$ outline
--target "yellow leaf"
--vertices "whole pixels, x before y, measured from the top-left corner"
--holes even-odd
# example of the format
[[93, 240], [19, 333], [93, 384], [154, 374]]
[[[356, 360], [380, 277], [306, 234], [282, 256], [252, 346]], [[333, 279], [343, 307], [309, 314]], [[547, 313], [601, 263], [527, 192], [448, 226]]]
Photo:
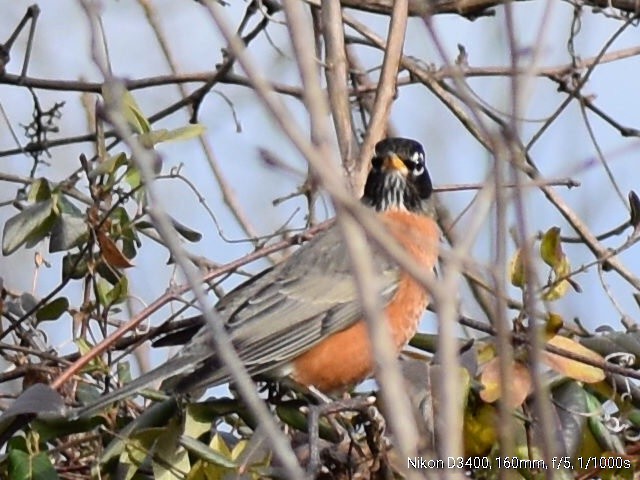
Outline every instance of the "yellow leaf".
[[524, 287], [526, 280], [525, 269], [521, 253], [521, 249], [518, 249], [515, 253], [510, 262], [510, 280], [513, 286], [521, 288]]
[[551, 287], [545, 291], [542, 298], [546, 301], [554, 301], [564, 296], [570, 287], [570, 283], [566, 280], [561, 281], [556, 283]]
[[477, 351], [477, 360], [479, 365], [481, 366], [487, 363], [491, 360], [496, 356], [496, 352], [495, 345], [493, 342], [478, 340], [475, 344]]
[[551, 312], [550, 312], [547, 317], [545, 325], [545, 332], [546, 340], [548, 340], [557, 334], [563, 326], [563, 319], [561, 315]]
[[238, 460], [240, 456], [245, 449], [248, 445], [248, 441], [244, 440], [240, 440], [235, 446], [231, 452], [231, 459], [234, 460]]
[[210, 442], [210, 446], [215, 452], [220, 454], [225, 457], [231, 459], [231, 451], [227, 444], [224, 440], [219, 434], [215, 434]]
[[566, 255], [563, 255], [562, 259], [552, 268], [556, 276], [556, 278], [560, 278], [568, 276], [571, 272], [570, 264]]
[[552, 227], [543, 235], [540, 247], [540, 253], [544, 262], [548, 265], [555, 268], [558, 263], [561, 262], [565, 255], [562, 250], [560, 236], [560, 227]]
[[465, 455], [474, 457], [487, 455], [497, 441], [496, 424], [497, 426], [497, 414], [495, 409], [492, 405], [486, 404], [482, 404], [474, 413], [465, 410], [463, 431], [464, 435], [464, 451]]
[[[480, 396], [486, 403], [491, 403], [501, 398], [501, 381], [499, 369], [499, 358], [497, 357], [487, 363], [480, 377], [480, 381], [484, 388], [480, 392]], [[510, 407], [514, 408], [521, 405], [526, 398], [531, 388], [531, 376], [526, 366], [518, 362], [514, 361], [512, 365], [513, 371], [513, 381], [509, 388], [511, 393], [511, 403]]]
[[[554, 370], [570, 378], [587, 383], [595, 383], [601, 381], [605, 378], [605, 374], [602, 369], [552, 353], [544, 351], [543, 356], [545, 363]], [[575, 354], [583, 356], [595, 361], [601, 362], [605, 360], [598, 354], [575, 341], [566, 337], [556, 335], [547, 342], [548, 344]]]
[[554, 276], [553, 274], [552, 286], [543, 294], [543, 299], [547, 301], [554, 301], [564, 296], [571, 285], [569, 281], [566, 278], [559, 281], [557, 280], [568, 276], [571, 271], [570, 264], [565, 254], [553, 267]]
[[211, 430], [211, 422], [201, 418], [197, 415], [196, 411], [196, 407], [193, 406], [193, 404], [189, 404], [186, 409], [186, 413], [184, 421], [185, 422], [184, 429], [185, 434], [193, 438], [199, 438], [203, 434]]

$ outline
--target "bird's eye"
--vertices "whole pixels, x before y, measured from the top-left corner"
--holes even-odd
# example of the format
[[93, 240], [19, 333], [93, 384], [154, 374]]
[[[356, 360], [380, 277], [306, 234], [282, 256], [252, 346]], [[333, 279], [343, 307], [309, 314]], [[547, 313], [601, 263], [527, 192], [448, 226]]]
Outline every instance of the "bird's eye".
[[425, 170], [424, 161], [424, 157], [421, 152], [415, 151], [411, 156], [408, 163], [408, 167], [414, 176], [418, 176], [422, 174]]
[[414, 164], [412, 170], [411, 168], [412, 173], [414, 176], [418, 176], [422, 174], [423, 173], [425, 169], [423, 164], [421, 163], [417, 163], [419, 164]]
[[382, 167], [383, 159], [383, 158], [379, 156], [376, 156], [372, 158], [372, 167], [377, 170], [378, 170]]

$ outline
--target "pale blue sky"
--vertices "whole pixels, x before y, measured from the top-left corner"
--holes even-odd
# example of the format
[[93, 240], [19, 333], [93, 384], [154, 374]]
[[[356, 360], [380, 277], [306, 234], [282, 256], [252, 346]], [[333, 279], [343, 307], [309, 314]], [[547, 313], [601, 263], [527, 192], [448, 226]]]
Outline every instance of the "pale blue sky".
[[[244, 87], [222, 86], [215, 87], [232, 101], [243, 130], [237, 134], [229, 107], [217, 94], [210, 94], [202, 105], [200, 120], [207, 128], [206, 136], [242, 206], [260, 233], [267, 233], [283, 223], [303, 201], [293, 200], [274, 207], [270, 201], [291, 192], [303, 179], [266, 168], [256, 155], [257, 147], [267, 147], [304, 173], [304, 161], [268, 118], [250, 91]], [[595, 233], [600, 233], [626, 220], [625, 206], [619, 201], [597, 161], [577, 105], [572, 103], [532, 150], [533, 157], [546, 177], [570, 176], [583, 184], [579, 189], [559, 191]], [[447, 110], [421, 86], [402, 87], [391, 116], [399, 133], [423, 141], [435, 185], [483, 181], [491, 163], [488, 154]], [[53, 79], [100, 79], [90, 59], [87, 19], [75, 0], [40, 1], [41, 11], [28, 76]], [[169, 72], [140, 7], [133, 0], [103, 2], [105, 27], [114, 73], [131, 78], [154, 76]], [[169, 44], [182, 72], [210, 70], [220, 59], [221, 40], [205, 10], [195, 2], [179, 0], [153, 1]], [[434, 21], [442, 42], [453, 62], [459, 43], [466, 47], [472, 67], [509, 65], [503, 8], [497, 8], [495, 17], [484, 17], [473, 22], [454, 16], [439, 16]], [[596, 104], [624, 125], [640, 129], [640, 102], [637, 89], [640, 60], [636, 57], [598, 67], [584, 91], [596, 95]], [[163, 184], [168, 212], [206, 235], [200, 243], [189, 246], [189, 250], [223, 263], [251, 250], [250, 244], [227, 243], [220, 238], [196, 198], [180, 183], [166, 180]], [[196, 141], [160, 146], [166, 169], [183, 163], [183, 172], [202, 191], [229, 238], [242, 238], [242, 233], [221, 203], [220, 193]], [[576, 277], [585, 293], [568, 295], [553, 306], [568, 319], [578, 316], [585, 325], [593, 327], [607, 323], [619, 329], [618, 314], [607, 299], [594, 271]], [[624, 195], [631, 189], [640, 190], [640, 176], [637, 172], [638, 140], [624, 138], [600, 120], [590, 116], [597, 138]], [[166, 265], [167, 252], [144, 239], [143, 254], [135, 259], [136, 267], [129, 271], [133, 293], [147, 303], [165, 291], [172, 272]], [[298, 82], [283, 25], [274, 24], [267, 29], [285, 57], [262, 39], [251, 48], [268, 77], [291, 85]], [[552, 12], [541, 47], [541, 66], [563, 65], [569, 61], [566, 45], [572, 10], [568, 3], [551, 0]], [[592, 57], [622, 22], [585, 12], [576, 45], [580, 57]], [[77, 93], [37, 91], [44, 108], [64, 99], [67, 103], [56, 139], [86, 132], [86, 120]], [[514, 3], [517, 32], [526, 63], [526, 52], [535, 47], [544, 1]], [[13, 290], [30, 290], [33, 277], [33, 251], [21, 250], [9, 258], [0, 258], [0, 275]], [[565, 98], [549, 80], [535, 80], [524, 117], [535, 120], [546, 117]], [[532, 190], [527, 197], [528, 219], [532, 232], [559, 225], [565, 234], [572, 234], [558, 213], [550, 208], [539, 192]], [[30, 97], [24, 89], [0, 85], [0, 100], [14, 129], [30, 120]], [[59, 180], [78, 166], [78, 154], [93, 152], [90, 143], [52, 149], [51, 169], [40, 168], [40, 174]], [[443, 65], [419, 19], [412, 19], [409, 28], [405, 52], [429, 64]], [[494, 77], [468, 80], [477, 95], [497, 109], [509, 111], [509, 83]], [[135, 92], [136, 98], [146, 114], [151, 115], [179, 97], [174, 86]], [[0, 40], [5, 40], [32, 0], [3, 1], [0, 7]], [[631, 297], [632, 289], [612, 272], [605, 276], [620, 305], [633, 317], [638, 318], [638, 307]], [[61, 254], [47, 256], [53, 267], [40, 275], [36, 293], [43, 296], [59, 282]], [[493, 224], [487, 225], [473, 252], [479, 262], [490, 265]], [[18, 156], [0, 159], [2, 171], [26, 175], [31, 164], [28, 158]], [[441, 197], [455, 215], [465, 207], [473, 193], [447, 193]], [[637, 29], [632, 27], [615, 42], [611, 51], [640, 45]], [[593, 259], [584, 247], [567, 248], [573, 266]], [[21, 67], [24, 34], [18, 43], [7, 71], [17, 73]], [[15, 147], [4, 120], [0, 119], [0, 151]], [[187, 123], [187, 113], [177, 113], [157, 124], [161, 127], [178, 127]], [[386, 27], [386, 18], [355, 13], [382, 34]], [[631, 270], [640, 275], [637, 247], [622, 255]], [[307, 121], [304, 110], [297, 100], [285, 99], [301, 124]], [[246, 4], [235, 0], [227, 11], [235, 25]], [[56, 346], [70, 340], [69, 329], [57, 328], [51, 339]], [[379, 53], [364, 49], [361, 58], [369, 67], [379, 64]], [[15, 194], [14, 186], [2, 183], [0, 201], [6, 201]], [[539, 122], [523, 123], [525, 142], [539, 126]], [[79, 284], [65, 290], [74, 303], [80, 300]], [[472, 301], [463, 300], [464, 312], [479, 315]], [[10, 206], [0, 209], [1, 222], [16, 212]], [[625, 237], [615, 237], [605, 244], [614, 247], [622, 243]], [[433, 330], [433, 315], [427, 315], [424, 329]], [[159, 323], [163, 317], [157, 314], [151, 321]], [[466, 219], [459, 225], [463, 233]]]

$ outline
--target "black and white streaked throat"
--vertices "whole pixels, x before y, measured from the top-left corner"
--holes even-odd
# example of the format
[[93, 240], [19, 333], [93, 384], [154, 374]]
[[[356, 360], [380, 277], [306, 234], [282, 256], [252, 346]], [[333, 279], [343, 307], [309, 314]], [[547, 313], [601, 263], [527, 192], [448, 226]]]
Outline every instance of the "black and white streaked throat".
[[421, 144], [414, 140], [399, 137], [383, 139], [376, 144], [370, 172], [367, 178], [362, 202], [378, 211], [398, 210], [420, 213], [428, 213], [428, 201], [432, 194], [432, 183], [426, 167], [424, 150]]

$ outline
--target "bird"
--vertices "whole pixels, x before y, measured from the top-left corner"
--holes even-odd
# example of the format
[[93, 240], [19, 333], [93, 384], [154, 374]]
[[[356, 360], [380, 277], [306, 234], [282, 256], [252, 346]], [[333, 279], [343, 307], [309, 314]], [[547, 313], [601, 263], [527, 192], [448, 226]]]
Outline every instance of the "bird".
[[[335, 224], [315, 236], [283, 261], [254, 276], [221, 298], [215, 306], [239, 358], [251, 376], [280, 378], [288, 375], [298, 383], [328, 393], [339, 392], [358, 384], [373, 373], [375, 362], [346, 245], [339, 227]], [[375, 212], [386, 232], [426, 271], [433, 271], [438, 259], [440, 232], [434, 217], [433, 187], [426, 165], [425, 151], [419, 142], [408, 138], [394, 137], [380, 140], [375, 147], [361, 202]], [[121, 387], [102, 396], [83, 411], [94, 412], [161, 380], [161, 389], [171, 394], [185, 394], [229, 382], [230, 374], [217, 356], [209, 327], [202, 320], [196, 332], [177, 354], [164, 363]], [[396, 263], [377, 245], [370, 241], [377, 276], [376, 283], [394, 346], [399, 354], [416, 332], [421, 317], [429, 302], [428, 292]]]

